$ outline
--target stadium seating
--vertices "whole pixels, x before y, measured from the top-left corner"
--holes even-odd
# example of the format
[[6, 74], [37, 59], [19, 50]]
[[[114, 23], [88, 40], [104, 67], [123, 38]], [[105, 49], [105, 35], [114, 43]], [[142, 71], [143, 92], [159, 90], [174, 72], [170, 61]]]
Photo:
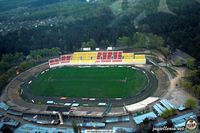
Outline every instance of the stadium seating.
[[135, 55], [135, 59], [145, 59], [145, 55]]
[[79, 63], [81, 59], [81, 55], [80, 52], [75, 52], [72, 56], [72, 58], [70, 62], [71, 63]]
[[60, 62], [59, 58], [53, 58], [55, 59], [50, 59], [49, 62], [50, 67], [52, 65], [58, 65]]
[[123, 62], [126, 63], [131, 63], [135, 60], [133, 60], [134, 58], [134, 54], [132, 53], [124, 53], [122, 54]]
[[97, 52], [75, 52], [71, 55], [61, 55], [60, 58], [56, 58], [52, 59], [49, 60], [49, 66], [52, 67], [58, 66], [64, 64], [62, 65], [73, 64], [82, 64], [86, 65], [86, 64], [90, 65], [91, 64], [106, 64], [110, 63], [115, 64], [144, 64], [146, 63], [146, 59], [145, 55], [134, 55], [134, 53], [123, 53], [123, 51], [101, 51]]
[[98, 51], [97, 58], [96, 62], [122, 62], [122, 51], [100, 51], [99, 53]]
[[75, 52], [72, 57], [71, 62], [72, 63], [94, 63], [96, 60], [97, 56], [97, 52]]
[[71, 55], [61, 55], [60, 58], [60, 62], [63, 63], [69, 63], [71, 59]]
[[137, 64], [145, 64], [146, 63], [146, 59], [145, 55], [135, 55], [134, 63], [135, 62]]

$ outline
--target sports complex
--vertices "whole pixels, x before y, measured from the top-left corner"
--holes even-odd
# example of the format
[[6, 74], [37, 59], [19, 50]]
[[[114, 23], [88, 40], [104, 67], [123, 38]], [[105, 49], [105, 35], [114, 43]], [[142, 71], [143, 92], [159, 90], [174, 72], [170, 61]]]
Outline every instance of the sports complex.
[[[16, 133], [27, 132], [54, 132], [73, 133], [72, 125], [73, 121], [78, 122], [78, 125], [82, 128], [82, 132], [86, 132], [87, 129], [111, 129], [113, 131], [124, 128], [123, 129], [128, 132], [136, 132], [136, 127], [142, 123], [146, 117], [155, 121], [165, 110], [170, 109], [181, 111], [186, 108], [183, 106], [179, 107], [168, 100], [162, 97], [167, 91], [169, 79], [165, 73], [163, 72], [157, 75], [151, 68], [156, 64], [151, 62], [144, 53], [140, 52], [108, 51], [89, 51], [85, 52], [75, 52], [70, 54], [60, 55], [59, 57], [50, 59], [42, 64], [33, 67], [17, 76], [9, 83], [1, 97], [1, 99], [5, 99], [0, 103], [0, 109], [23, 122], [19, 128], [19, 122], [12, 120], [11, 122], [16, 129], [17, 127]], [[187, 113], [172, 119], [175, 126], [183, 125], [185, 121], [192, 116], [195, 117], [197, 116], [192, 112]], [[165, 125], [166, 121], [153, 123], [157, 127]], [[55, 125], [59, 125], [58, 128], [54, 128]], [[51, 127], [42, 127], [46, 125]], [[165, 84], [161, 84], [163, 80]], [[126, 125], [123, 127], [120, 125]], [[164, 75], [163, 77], [159, 75]]]
[[78, 103], [89, 103], [93, 105], [98, 103], [105, 104], [107, 102], [111, 103], [116, 106], [120, 106], [127, 103], [134, 103], [149, 96], [156, 88], [156, 77], [143, 68], [134, 65], [146, 65], [146, 60], [145, 55], [140, 54], [134, 55], [134, 53], [123, 53], [123, 51], [101, 51], [99, 52], [76, 52], [71, 55], [62, 55], [58, 58], [50, 59], [49, 62], [49, 69], [36, 74], [28, 79], [29, 80], [22, 85], [22, 93], [26, 100], [33, 101], [34, 97], [38, 97], [41, 101], [36, 101], [44, 103], [47, 101], [51, 101], [55, 102], [55, 100], [50, 100], [57, 98], [63, 99], [63, 101], [69, 102], [78, 101]]

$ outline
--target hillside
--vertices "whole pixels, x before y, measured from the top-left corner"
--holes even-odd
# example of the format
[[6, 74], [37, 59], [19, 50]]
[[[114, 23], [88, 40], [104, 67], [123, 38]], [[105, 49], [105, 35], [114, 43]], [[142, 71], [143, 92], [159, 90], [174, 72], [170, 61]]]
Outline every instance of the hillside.
[[163, 37], [165, 41], [165, 45], [169, 45], [173, 48], [177, 47], [187, 52], [198, 59], [200, 59], [200, 55], [198, 51], [200, 39], [200, 0], [120, 0], [42, 0], [0, 0], [0, 34], [1, 32], [0, 41], [1, 46], [0, 48], [1, 54], [18, 51], [24, 52], [25, 54], [29, 52], [29, 50], [47, 47], [59, 47], [67, 51], [73, 51], [79, 49], [82, 42], [87, 41], [92, 38], [96, 41], [99, 47], [104, 47], [110, 45], [116, 45], [117, 38], [124, 36], [133, 37], [134, 32], [151, 33], [156, 34]]

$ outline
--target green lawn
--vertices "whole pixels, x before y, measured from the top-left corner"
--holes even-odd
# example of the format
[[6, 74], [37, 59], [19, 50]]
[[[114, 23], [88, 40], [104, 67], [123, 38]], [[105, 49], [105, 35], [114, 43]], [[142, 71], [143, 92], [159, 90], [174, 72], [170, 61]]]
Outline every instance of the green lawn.
[[147, 79], [145, 75], [142, 71], [131, 69], [133, 68], [121, 67], [91, 67], [87, 68], [69, 67], [64, 67], [62, 68], [50, 69], [49, 71], [39, 75], [37, 78], [33, 79], [33, 81], [30, 85], [30, 92], [35, 95], [42, 96], [54, 96], [58, 97], [63, 96], [69, 97], [90, 98], [90, 97], [97, 98], [117, 98], [130, 96], [135, 94], [141, 89], [143, 89], [147, 82]]

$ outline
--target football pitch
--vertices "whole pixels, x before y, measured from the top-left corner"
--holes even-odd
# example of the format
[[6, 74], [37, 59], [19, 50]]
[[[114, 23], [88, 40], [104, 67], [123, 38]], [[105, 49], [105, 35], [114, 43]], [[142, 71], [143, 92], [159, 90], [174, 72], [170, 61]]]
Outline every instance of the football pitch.
[[146, 86], [147, 82], [147, 78], [145, 74], [140, 70], [133, 69], [130, 67], [63, 67], [61, 68], [57, 68], [51, 69], [42, 74], [40, 74], [32, 80], [32, 82], [29, 87], [30, 91], [33, 95], [40, 96], [62, 97], [62, 96], [66, 97], [75, 98], [121, 98], [131, 96], [133, 96]]

